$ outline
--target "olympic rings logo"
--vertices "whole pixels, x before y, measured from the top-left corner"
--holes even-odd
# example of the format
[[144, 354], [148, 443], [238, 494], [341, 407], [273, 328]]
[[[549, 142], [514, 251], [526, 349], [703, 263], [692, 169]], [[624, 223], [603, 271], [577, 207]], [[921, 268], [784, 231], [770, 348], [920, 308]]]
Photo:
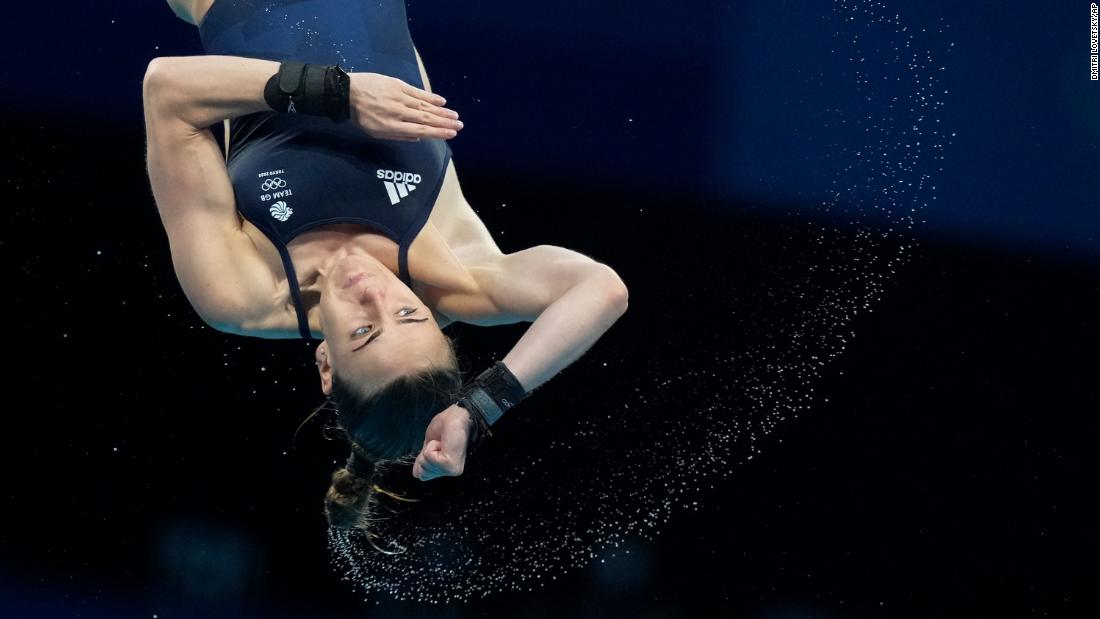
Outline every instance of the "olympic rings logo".
[[262, 185], [262, 190], [265, 191], [282, 188], [286, 186], [286, 181], [278, 177], [265, 180]]

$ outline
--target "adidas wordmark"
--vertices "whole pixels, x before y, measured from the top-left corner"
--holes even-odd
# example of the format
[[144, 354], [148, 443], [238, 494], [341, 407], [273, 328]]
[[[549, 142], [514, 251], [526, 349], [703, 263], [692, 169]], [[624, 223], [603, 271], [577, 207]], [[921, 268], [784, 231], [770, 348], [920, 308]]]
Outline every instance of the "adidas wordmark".
[[421, 182], [421, 177], [419, 174], [381, 169], [377, 171], [377, 178], [383, 180], [392, 205], [398, 204], [402, 198], [407, 197], [411, 191], [415, 190], [417, 185]]

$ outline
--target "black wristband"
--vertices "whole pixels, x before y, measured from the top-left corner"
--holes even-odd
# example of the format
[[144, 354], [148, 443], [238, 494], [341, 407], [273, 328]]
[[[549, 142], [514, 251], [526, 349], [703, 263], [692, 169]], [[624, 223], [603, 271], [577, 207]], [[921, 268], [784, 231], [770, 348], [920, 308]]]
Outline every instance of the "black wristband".
[[281, 62], [279, 71], [267, 81], [264, 91], [264, 100], [273, 110], [283, 113], [293, 113], [328, 117], [336, 123], [350, 118], [350, 77], [338, 65], [330, 66], [303, 63], [299, 61]]
[[[527, 393], [514, 375], [502, 361], [496, 361], [493, 366], [480, 374], [475, 381], [493, 400], [500, 409], [500, 414], [506, 412], [527, 397]], [[500, 415], [495, 418], [489, 416], [489, 424], [494, 423]]]
[[467, 457], [473, 454], [486, 439], [493, 435], [483, 413], [475, 407], [463, 405], [461, 401], [458, 404], [467, 410], [473, 423], [472, 424], [468, 436], [466, 453]]
[[491, 433], [489, 426], [496, 422], [503, 414], [528, 396], [530, 392], [525, 392], [518, 380], [502, 362], [497, 361], [462, 390], [457, 405], [467, 409], [474, 423], [468, 436], [467, 455], [471, 454]]

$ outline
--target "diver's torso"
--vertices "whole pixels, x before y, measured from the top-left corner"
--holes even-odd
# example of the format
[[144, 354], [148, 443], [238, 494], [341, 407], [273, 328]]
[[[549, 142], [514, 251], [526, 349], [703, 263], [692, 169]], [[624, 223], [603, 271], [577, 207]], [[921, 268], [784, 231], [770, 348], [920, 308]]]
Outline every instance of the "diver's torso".
[[[446, 144], [441, 140], [424, 140], [435, 145], [415, 151], [406, 143], [378, 142], [347, 123], [333, 125], [328, 119], [259, 114], [233, 119], [229, 163], [244, 228], [260, 255], [278, 277], [285, 273], [279, 248], [271, 240], [281, 234], [268, 229], [282, 224], [267, 221], [269, 205], [280, 200], [242, 206], [242, 194], [252, 197], [251, 184], [276, 177], [252, 178], [281, 167], [270, 162], [296, 146], [287, 136], [319, 135], [316, 145], [307, 141], [298, 160], [303, 169], [294, 188], [277, 186], [274, 190], [291, 191], [315, 178], [314, 210], [338, 209], [329, 197], [340, 193], [342, 182], [350, 196], [375, 178], [348, 170], [341, 174], [308, 173], [306, 167], [328, 171], [346, 161], [346, 153], [359, 153], [362, 158], [378, 162], [377, 168], [400, 168], [403, 161], [420, 162], [428, 173], [438, 175], [424, 184], [420, 196], [414, 191], [397, 196], [390, 189], [390, 198], [412, 203], [413, 197], [421, 197], [420, 217], [401, 217], [388, 209], [376, 212], [379, 226], [341, 222], [330, 216], [325, 223], [282, 234], [283, 244], [293, 264], [313, 250], [311, 244], [329, 244], [336, 236], [365, 250], [397, 274], [401, 274], [399, 251], [403, 243], [407, 250], [407, 272], [415, 278], [408, 284], [427, 303], [434, 292], [465, 288], [470, 284], [460, 248], [488, 242], [495, 249], [483, 226], [461, 195]], [[325, 64], [340, 64], [349, 72], [375, 72], [391, 75], [423, 89], [426, 80], [416, 60], [408, 30], [403, 0], [197, 0], [193, 14], [208, 53], [257, 57], [275, 60], [289, 58]], [[290, 281], [284, 281], [286, 299], [283, 309], [289, 317], [297, 316], [290, 295]], [[295, 273], [296, 282], [306, 287], [314, 273]], [[292, 207], [289, 215], [281, 211], [275, 219], [294, 216]], [[430, 191], [433, 182], [439, 196]], [[327, 156], [328, 164], [316, 163]]]

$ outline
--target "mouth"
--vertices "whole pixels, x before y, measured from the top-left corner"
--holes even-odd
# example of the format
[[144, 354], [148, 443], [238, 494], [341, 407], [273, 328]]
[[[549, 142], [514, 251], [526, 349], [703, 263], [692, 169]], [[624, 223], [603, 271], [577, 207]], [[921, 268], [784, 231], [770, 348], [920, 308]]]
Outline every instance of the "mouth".
[[358, 282], [373, 275], [366, 273], [357, 273], [347, 279], [343, 287], [345, 289], [349, 288]]

